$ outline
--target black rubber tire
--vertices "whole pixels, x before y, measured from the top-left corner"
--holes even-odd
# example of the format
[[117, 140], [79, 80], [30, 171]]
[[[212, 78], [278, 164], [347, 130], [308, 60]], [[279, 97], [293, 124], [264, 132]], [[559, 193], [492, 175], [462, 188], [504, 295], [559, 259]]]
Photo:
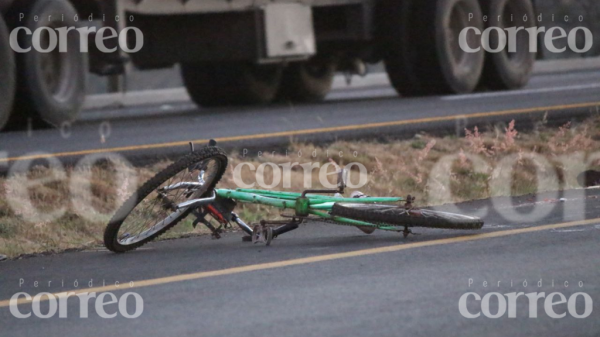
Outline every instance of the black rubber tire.
[[[517, 33], [517, 38], [516, 53], [512, 53], [510, 57], [508, 52], [504, 51], [497, 53], [492, 53], [486, 52], [486, 57], [485, 64], [480, 86], [490, 89], [497, 90], [517, 89], [526, 85], [531, 77], [536, 57], [536, 53], [529, 52], [529, 34], [523, 30]], [[536, 20], [533, 5], [530, 0], [485, 0], [481, 2], [483, 12], [491, 19], [486, 24], [486, 28], [493, 27], [499, 27], [502, 29], [510, 27], [519, 27], [530, 28], [536, 25]], [[514, 22], [499, 22], [490, 18], [496, 18], [500, 15], [503, 17], [514, 15]], [[490, 34], [490, 46], [495, 49], [498, 45], [498, 34]], [[523, 21], [524, 14], [528, 17], [527, 22]]]
[[14, 54], [9, 44], [9, 30], [0, 14], [0, 79], [1, 83], [0, 88], [0, 130], [2, 130], [9, 120], [12, 111], [16, 87], [16, 68]]
[[305, 62], [298, 62], [290, 64], [284, 71], [283, 78], [278, 94], [278, 99], [281, 100], [296, 102], [315, 102], [322, 101], [331, 90], [335, 74], [336, 67], [333, 62], [325, 60], [312, 60]]
[[376, 37], [378, 49], [383, 58], [386, 71], [392, 85], [398, 93], [403, 96], [416, 96], [423, 95], [427, 92], [421, 83], [421, 79], [416, 70], [418, 53], [414, 46], [418, 35], [418, 31], [414, 22], [411, 13], [415, 7], [415, 0], [405, 0], [401, 1], [393, 0], [382, 0], [377, 3], [376, 12]]
[[266, 104], [274, 100], [279, 89], [282, 75], [282, 67], [278, 65], [265, 65], [261, 66], [239, 63], [197, 63], [193, 64], [185, 63], [181, 66], [182, 77], [188, 92], [195, 103], [202, 107], [213, 107], [239, 105]]
[[213, 190], [222, 177], [226, 169], [228, 161], [226, 153], [222, 149], [215, 147], [207, 147], [183, 157], [160, 172], [141, 186], [136, 193], [122, 205], [109, 222], [104, 233], [104, 243], [107, 249], [116, 253], [123, 253], [137, 248], [153, 240], [167, 231], [176, 225], [191, 213], [192, 209], [190, 209], [170, 224], [147, 238], [131, 245], [121, 245], [117, 239], [120, 227], [134, 208], [152, 192], [158, 188], [169, 179], [195, 163], [211, 158], [218, 160], [220, 164], [218, 173], [205, 194]]
[[577, 180], [580, 185], [581, 186], [585, 188], [595, 186], [600, 186], [600, 171], [594, 170], [588, 170], [581, 173], [577, 176]]
[[[27, 118], [43, 121], [54, 126], [59, 126], [63, 123], [76, 120], [83, 105], [86, 93], [86, 80], [88, 65], [87, 53], [80, 53], [80, 40], [79, 35], [72, 32], [68, 34], [68, 47], [66, 53], [40, 53], [33, 48], [27, 53], [17, 53], [18, 86], [15, 109], [13, 116], [15, 126], [22, 125]], [[14, 29], [21, 26], [29, 28], [32, 32], [41, 27], [59, 28], [64, 27], [81, 27], [81, 20], [77, 23], [74, 19], [77, 12], [68, 0], [23, 0], [16, 2], [7, 15], [10, 29]], [[59, 72], [55, 73], [56, 79], [54, 85], [49, 83], [43, 70], [44, 61], [51, 55], [60, 59], [50, 69], [56, 69], [55, 65], [60, 63]], [[20, 47], [26, 49], [32, 46], [32, 36], [20, 32], [18, 40]], [[51, 15], [54, 19], [64, 16], [64, 21], [60, 20], [48, 22], [46, 18], [35, 23], [34, 17], [47, 18]], [[19, 23], [19, 13], [25, 14], [25, 19]]]
[[479, 218], [456, 214], [423, 209], [406, 210], [402, 207], [392, 205], [372, 204], [366, 204], [336, 203], [332, 208], [331, 215], [375, 223], [381, 223], [400, 226], [415, 227], [422, 227], [444, 229], [471, 230], [481, 229], [483, 225], [483, 221]]
[[[408, 0], [400, 2], [386, 0], [379, 11], [384, 19], [378, 34], [385, 34], [380, 47], [386, 64], [386, 69], [391, 82], [399, 93], [405, 96], [434, 95], [472, 92], [478, 86], [484, 63], [484, 52], [467, 53], [458, 47], [458, 34], [463, 27], [470, 26], [483, 30], [483, 23], [480, 6], [477, 0]], [[468, 23], [469, 12], [475, 17]], [[459, 27], [453, 30], [449, 29], [450, 25]], [[476, 49], [478, 40], [471, 44]]]

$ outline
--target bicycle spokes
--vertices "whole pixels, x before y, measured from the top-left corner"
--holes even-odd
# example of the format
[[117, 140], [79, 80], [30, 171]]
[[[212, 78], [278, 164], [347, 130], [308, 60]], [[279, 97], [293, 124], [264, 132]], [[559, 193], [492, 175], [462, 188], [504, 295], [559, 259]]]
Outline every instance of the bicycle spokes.
[[214, 197], [214, 192], [205, 199], [199, 198], [206, 193], [208, 182], [212, 181], [219, 170], [218, 163], [215, 159], [207, 159], [180, 172], [169, 179], [136, 206], [132, 211], [119, 230], [118, 239], [121, 244], [131, 244], [142, 240], [159, 231], [188, 213], [192, 209], [199, 206], [199, 201]]

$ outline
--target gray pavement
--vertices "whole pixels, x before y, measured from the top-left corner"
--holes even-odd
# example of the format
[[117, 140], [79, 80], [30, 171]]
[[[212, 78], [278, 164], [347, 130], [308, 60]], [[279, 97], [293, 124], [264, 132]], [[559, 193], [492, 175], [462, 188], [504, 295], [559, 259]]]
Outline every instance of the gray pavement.
[[[600, 217], [599, 190], [587, 190], [582, 198], [573, 198], [564, 203], [542, 202], [537, 206], [550, 212], [547, 217], [532, 221], [527, 216], [533, 196], [497, 199], [498, 206], [484, 217], [486, 224], [480, 232], [416, 229], [421, 235], [402, 239], [399, 234], [378, 232], [368, 237], [354, 228], [310, 223], [277, 239], [268, 247], [240, 242], [241, 233], [229, 233], [219, 240], [200, 237], [152, 243], [141, 250], [121, 255], [100, 251], [69, 253], [0, 263], [0, 301], [20, 291], [36, 294], [43, 291], [60, 292], [74, 289], [72, 283], [77, 279], [81, 285], [93, 280], [95, 286], [145, 280], [248, 266], [250, 270], [183, 281], [172, 280], [162, 284], [111, 291], [119, 296], [128, 291], [136, 291], [144, 300], [144, 312], [138, 319], [127, 319], [120, 316], [113, 319], [101, 319], [90, 304], [90, 318], [79, 318], [79, 301], [71, 298], [68, 302], [68, 317], [15, 319], [6, 307], [0, 307], [0, 336], [218, 336], [563, 336], [567, 337], [596, 336], [600, 335], [600, 261], [596, 250], [600, 241], [600, 219], [581, 226], [550, 229], [540, 226]], [[577, 292], [586, 292], [593, 300], [593, 311], [589, 317], [578, 320], [569, 315], [560, 319], [550, 318], [540, 306], [538, 318], [529, 318], [529, 301], [517, 300], [517, 317], [465, 319], [458, 310], [459, 299], [466, 292], [475, 292], [482, 296], [490, 292], [508, 293], [513, 292], [562, 292], [567, 298]], [[318, 261], [319, 256], [406, 245], [406, 249]], [[503, 219], [501, 212], [506, 207], [519, 207], [525, 220], [517, 223]], [[491, 204], [490, 199], [458, 205], [467, 214]], [[571, 203], [585, 203], [585, 212], [577, 215], [568, 212]], [[251, 268], [258, 264], [285, 261], [281, 266], [269, 269]], [[300, 265], [284, 264], [300, 258], [316, 259]], [[518, 231], [513, 235], [495, 237], [478, 237], [490, 233], [508, 233]], [[557, 313], [567, 312], [566, 303], [554, 306]], [[473, 300], [468, 309], [474, 313], [481, 309]], [[583, 300], [575, 305], [580, 315], [584, 310]], [[31, 303], [19, 306], [23, 312], [31, 311]], [[116, 312], [117, 305], [107, 305], [107, 312]], [[497, 305], [492, 301], [490, 312], [497, 313]], [[538, 195], [538, 202], [547, 199], [549, 195]], [[41, 306], [44, 313], [49, 308], [46, 301]], [[532, 229], [526, 233], [517, 232], [526, 228]], [[129, 313], [135, 311], [130, 302]]]
[[187, 151], [186, 142], [218, 138], [224, 148], [281, 146], [291, 140], [324, 142], [342, 138], [351, 139], [388, 136], [404, 139], [422, 131], [431, 132], [449, 131], [461, 134], [464, 128], [477, 125], [484, 128], [498, 122], [507, 122], [514, 118], [520, 126], [541, 120], [547, 112], [549, 121], [558, 122], [586, 117], [598, 113], [600, 85], [600, 70], [580, 70], [564, 73], [538, 74], [527, 87], [518, 91], [477, 93], [469, 95], [415, 98], [399, 98], [389, 86], [370, 86], [335, 90], [327, 101], [319, 104], [292, 105], [282, 104], [265, 107], [252, 107], [209, 109], [198, 109], [192, 103], [140, 106], [124, 109], [87, 111], [83, 120], [63, 132], [53, 129], [1, 133], [0, 138], [0, 154], [11, 160], [41, 152], [55, 154], [64, 159], [76, 160], [83, 155], [93, 152], [119, 152], [133, 161], [179, 155]]

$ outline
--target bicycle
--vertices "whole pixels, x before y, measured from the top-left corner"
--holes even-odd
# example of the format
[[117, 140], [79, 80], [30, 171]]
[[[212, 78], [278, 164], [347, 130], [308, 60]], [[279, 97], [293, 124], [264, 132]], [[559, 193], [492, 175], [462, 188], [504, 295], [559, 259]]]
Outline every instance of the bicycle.
[[[482, 229], [483, 221], [476, 217], [416, 208], [413, 197], [342, 197], [346, 184], [348, 172], [344, 170], [338, 171], [338, 189], [306, 190], [301, 193], [248, 189], [223, 189], [215, 188], [227, 168], [228, 160], [225, 152], [216, 146], [216, 142], [211, 140], [207, 146], [196, 152], [190, 142], [191, 153], [181, 158], [157, 174], [140, 187], [118, 210], [107, 225], [104, 234], [104, 244], [110, 251], [121, 253], [135, 249], [157, 238], [191, 214], [195, 217], [193, 225], [203, 224], [209, 229], [213, 237], [218, 239], [226, 228], [234, 223], [245, 233], [244, 240], [270, 245], [274, 238], [298, 228], [301, 223], [308, 221], [318, 221], [356, 227], [369, 234], [376, 230], [400, 232], [406, 237], [413, 232], [409, 228], [418, 227], [470, 230]], [[251, 228], [234, 211], [238, 202], [266, 205], [293, 212], [280, 215], [284, 220], [262, 220]], [[209, 217], [218, 223], [218, 228], [210, 221]], [[336, 194], [331, 197], [324, 194]]]

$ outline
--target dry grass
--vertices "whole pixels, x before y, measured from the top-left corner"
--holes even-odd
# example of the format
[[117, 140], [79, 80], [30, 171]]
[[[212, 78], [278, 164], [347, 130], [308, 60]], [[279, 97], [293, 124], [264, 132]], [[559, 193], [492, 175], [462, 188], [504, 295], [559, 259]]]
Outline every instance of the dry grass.
[[[325, 148], [308, 144], [291, 144], [288, 153], [248, 154], [231, 153], [228, 171], [218, 187], [237, 188], [233, 176], [233, 169], [243, 161], [257, 166], [268, 161], [277, 164], [310, 162], [325, 165], [331, 157], [340, 166], [357, 161], [366, 167], [367, 184], [359, 189], [365, 194], [375, 196], [416, 196], [419, 204], [435, 204], [485, 198], [497, 195], [519, 195], [560, 188], [578, 187], [577, 174], [587, 169], [600, 167], [600, 154], [591, 159], [593, 153], [600, 150], [600, 118], [594, 118], [577, 125], [566, 125], [559, 128], [546, 128], [542, 122], [531, 132], [519, 133], [514, 123], [485, 132], [475, 129], [465, 130], [465, 136], [437, 138], [421, 134], [410, 140], [383, 143], [367, 142], [336, 142]], [[0, 179], [0, 253], [12, 257], [22, 254], [100, 246], [104, 227], [110, 216], [135, 187], [170, 163], [161, 162], [149, 167], [131, 169], [123, 164], [102, 164], [86, 169], [67, 169], [65, 177], [50, 168], [35, 167], [25, 174]], [[290, 186], [284, 186], [283, 181], [273, 189], [301, 191], [308, 182], [314, 188], [321, 187], [317, 168], [305, 179], [303, 167], [294, 167], [290, 176]], [[237, 211], [246, 221], [252, 223], [266, 216], [277, 216], [277, 210], [255, 205], [239, 205]], [[167, 237], [174, 237], [203, 230], [193, 228], [188, 220], [170, 232]], [[245, 165], [240, 174], [245, 183], [256, 182], [256, 174]], [[504, 159], [512, 157], [514, 161], [513, 170], [495, 170]], [[273, 171], [268, 165], [264, 175], [266, 184], [272, 183]], [[42, 181], [34, 188], [19, 188], [25, 185], [26, 179]], [[356, 184], [361, 177], [355, 167], [350, 179]], [[336, 176], [330, 175], [331, 182]], [[330, 166], [329, 172], [336, 170]]]

